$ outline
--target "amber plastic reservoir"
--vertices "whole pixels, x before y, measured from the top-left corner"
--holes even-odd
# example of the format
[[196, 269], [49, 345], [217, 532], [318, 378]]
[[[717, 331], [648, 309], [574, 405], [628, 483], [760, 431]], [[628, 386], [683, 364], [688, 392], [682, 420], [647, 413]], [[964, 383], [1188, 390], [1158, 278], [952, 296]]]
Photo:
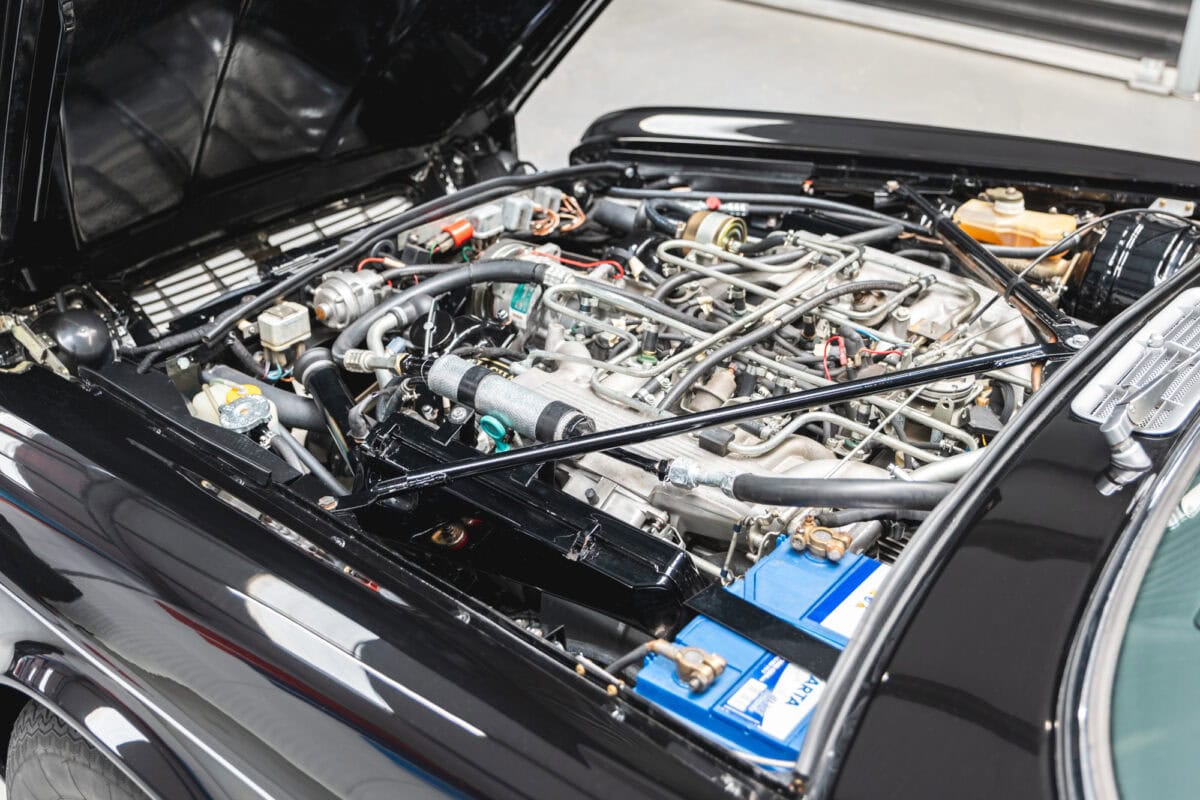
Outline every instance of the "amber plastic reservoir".
[[1071, 215], [1026, 210], [1022, 193], [1014, 188], [988, 189], [987, 199], [971, 199], [962, 204], [953, 215], [953, 220], [975, 239], [985, 243], [1018, 247], [1048, 247], [1076, 230], [1076, 219]]

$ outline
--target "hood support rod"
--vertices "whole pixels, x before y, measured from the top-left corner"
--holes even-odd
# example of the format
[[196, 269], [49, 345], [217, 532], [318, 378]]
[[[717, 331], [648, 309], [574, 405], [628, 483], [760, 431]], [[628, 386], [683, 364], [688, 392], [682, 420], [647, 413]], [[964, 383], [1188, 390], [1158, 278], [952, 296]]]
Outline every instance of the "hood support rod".
[[364, 491], [338, 499], [338, 511], [361, 508], [382, 499], [430, 487], [440, 486], [455, 480], [620, 448], [712, 427], [848, 401], [882, 393], [911, 388], [934, 382], [987, 372], [1033, 362], [1061, 361], [1070, 357], [1076, 350], [1064, 344], [1044, 343], [1023, 346], [884, 374], [714, 409], [655, 420], [577, 437], [415, 470], [399, 477], [381, 481]]
[[1005, 300], [1012, 298], [1024, 316], [1050, 338], [1065, 341], [1083, 332], [1069, 316], [1054, 306], [1021, 276], [1007, 266], [925, 197], [908, 185], [896, 183], [887, 187], [905, 199], [909, 205], [926, 217], [933, 232], [973, 275], [998, 292], [1002, 292]]

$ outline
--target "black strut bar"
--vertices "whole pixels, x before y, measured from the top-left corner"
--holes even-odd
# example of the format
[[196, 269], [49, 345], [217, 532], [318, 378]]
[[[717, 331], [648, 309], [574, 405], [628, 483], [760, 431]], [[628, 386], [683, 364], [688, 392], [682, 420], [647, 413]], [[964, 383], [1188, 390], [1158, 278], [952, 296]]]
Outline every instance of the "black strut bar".
[[816, 407], [1033, 362], [1066, 360], [1076, 351], [1065, 344], [1048, 343], [1028, 345], [859, 379], [779, 396], [602, 431], [570, 439], [542, 444], [416, 470], [402, 476], [378, 482], [366, 490], [338, 499], [338, 510], [353, 510], [384, 498], [457, 480], [527, 465], [544, 463], [637, 444], [707, 428]]

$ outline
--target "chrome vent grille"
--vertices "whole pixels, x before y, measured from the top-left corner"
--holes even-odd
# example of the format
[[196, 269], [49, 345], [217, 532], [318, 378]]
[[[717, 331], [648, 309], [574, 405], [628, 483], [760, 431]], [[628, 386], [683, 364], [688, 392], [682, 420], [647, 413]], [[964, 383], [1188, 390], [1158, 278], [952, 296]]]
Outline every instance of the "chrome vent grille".
[[410, 207], [410, 201], [401, 197], [395, 197], [372, 205], [356, 207], [339, 211], [317, 219], [270, 234], [267, 239], [268, 244], [284, 252], [303, 246], [328, 239], [346, 232], [351, 231], [396, 215]]
[[[1116, 408], [1160, 378], [1170, 381], [1147, 417], [1137, 421], [1136, 431], [1150, 435], [1164, 435], [1178, 430], [1200, 403], [1200, 307], [1200, 289], [1190, 289], [1179, 296], [1144, 327], [1073, 401], [1072, 409], [1075, 414], [1098, 423], [1106, 421]], [[1170, 373], [1175, 373], [1173, 378], [1163, 378]]]
[[[133, 292], [132, 296], [155, 327], [161, 331], [172, 321], [208, 303], [229, 291], [255, 284], [261, 278], [257, 264], [241, 249], [233, 249], [199, 263], [188, 266]], [[411, 202], [404, 197], [394, 197], [372, 204], [344, 209], [307, 222], [270, 233], [266, 242], [278, 251], [287, 252], [306, 245], [327, 240], [342, 234], [397, 215], [411, 206]]]
[[155, 327], [161, 330], [168, 323], [231, 290], [256, 283], [259, 278], [258, 266], [240, 250], [235, 249], [178, 271], [131, 294]]

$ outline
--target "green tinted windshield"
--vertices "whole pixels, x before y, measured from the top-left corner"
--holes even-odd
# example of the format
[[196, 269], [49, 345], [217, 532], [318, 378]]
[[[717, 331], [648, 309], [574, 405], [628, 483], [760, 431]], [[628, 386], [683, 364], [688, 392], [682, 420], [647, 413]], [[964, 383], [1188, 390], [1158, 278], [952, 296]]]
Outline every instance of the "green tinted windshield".
[[1113, 760], [1121, 797], [1127, 800], [1161, 800], [1200, 797], [1200, 670], [1200, 476], [1196, 476], [1172, 517], [1138, 589], [1118, 659], [1113, 687], [1111, 725]]

